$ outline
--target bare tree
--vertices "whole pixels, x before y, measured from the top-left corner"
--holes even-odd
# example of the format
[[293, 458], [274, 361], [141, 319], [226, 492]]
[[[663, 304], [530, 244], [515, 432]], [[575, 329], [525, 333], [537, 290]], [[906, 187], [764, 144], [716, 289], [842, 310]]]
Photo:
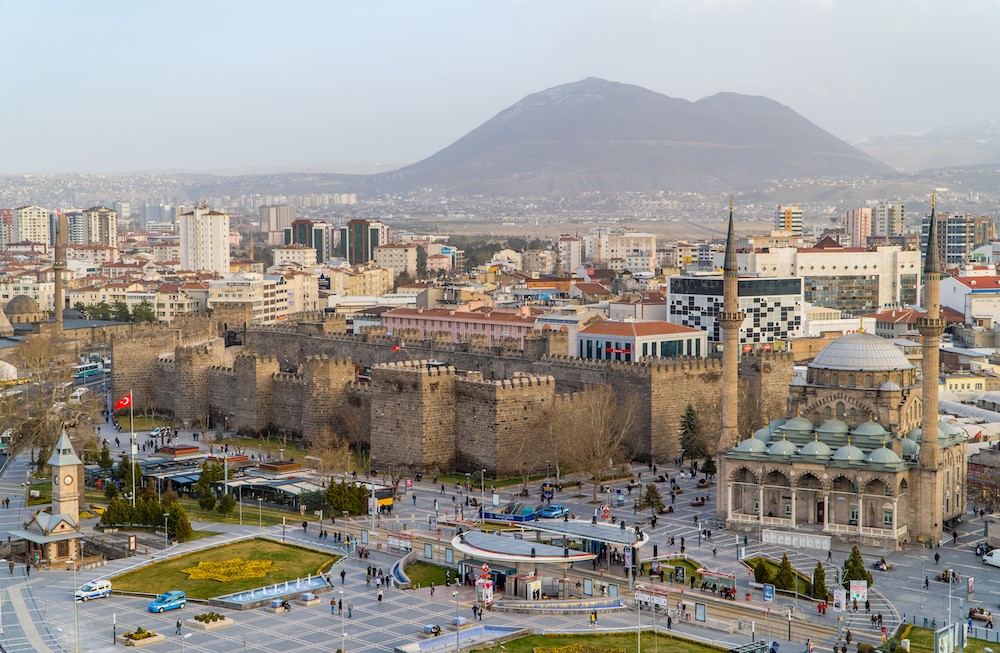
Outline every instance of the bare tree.
[[[569, 457], [569, 453], [572, 449], [574, 440], [574, 432], [572, 420], [566, 419], [564, 413], [563, 406], [558, 402], [553, 401], [540, 408], [537, 413], [535, 421], [533, 425], [540, 442], [544, 442], [544, 455], [543, 460], [548, 460], [554, 465], [557, 485], [560, 481], [562, 465]], [[532, 443], [536, 448], [538, 443]]]
[[630, 397], [621, 401], [610, 386], [602, 385], [577, 394], [572, 404], [572, 410], [564, 418], [572, 425], [575, 435], [570, 453], [573, 466], [590, 477], [593, 484], [592, 502], [597, 503], [598, 488], [605, 475], [627, 459], [627, 445], [635, 422], [635, 399]]
[[314, 435], [312, 439], [311, 455], [318, 460], [320, 470], [325, 476], [331, 474], [336, 470], [343, 470], [350, 471], [351, 455], [350, 447], [346, 439], [336, 433], [331, 426], [327, 425], [320, 428]]

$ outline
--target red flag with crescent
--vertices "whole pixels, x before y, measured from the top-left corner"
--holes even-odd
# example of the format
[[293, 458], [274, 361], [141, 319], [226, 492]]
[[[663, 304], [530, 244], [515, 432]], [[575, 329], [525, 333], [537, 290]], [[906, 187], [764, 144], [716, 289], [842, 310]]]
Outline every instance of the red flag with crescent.
[[115, 403], [114, 410], [118, 410], [130, 407], [132, 404], [132, 394], [130, 391], [128, 394], [120, 399]]

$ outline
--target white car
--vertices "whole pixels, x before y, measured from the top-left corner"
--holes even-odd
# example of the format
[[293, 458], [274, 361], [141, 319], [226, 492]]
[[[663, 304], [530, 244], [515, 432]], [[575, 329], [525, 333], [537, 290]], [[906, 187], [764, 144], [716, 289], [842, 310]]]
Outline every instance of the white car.
[[1000, 549], [994, 549], [982, 556], [982, 560], [984, 564], [1000, 567]]
[[87, 583], [75, 591], [75, 599], [79, 601], [86, 601], [90, 599], [103, 598], [108, 598], [111, 594], [112, 586], [110, 580], [98, 580]]

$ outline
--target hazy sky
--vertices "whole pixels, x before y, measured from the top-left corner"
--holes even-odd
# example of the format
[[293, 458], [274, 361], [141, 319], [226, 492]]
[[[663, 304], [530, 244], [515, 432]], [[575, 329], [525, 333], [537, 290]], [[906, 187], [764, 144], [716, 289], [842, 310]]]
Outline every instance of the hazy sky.
[[490, 0], [224, 1], [205, 0], [52, 2], [0, 0], [2, 98], [0, 102], [0, 173], [278, 167], [417, 160], [437, 151], [528, 93], [591, 76], [640, 85], [671, 96], [693, 100], [721, 91], [770, 96], [842, 138], [914, 131], [1000, 117], [1000, 58], [994, 42], [1000, 30], [1000, 0], [714, 0], [688, 1]]

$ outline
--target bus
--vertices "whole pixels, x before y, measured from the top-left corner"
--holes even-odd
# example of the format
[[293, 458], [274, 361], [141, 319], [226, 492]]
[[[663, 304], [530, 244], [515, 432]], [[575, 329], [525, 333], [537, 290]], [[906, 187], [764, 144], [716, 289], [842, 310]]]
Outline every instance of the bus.
[[76, 379], [88, 378], [97, 375], [104, 374], [100, 363], [96, 362], [92, 362], [73, 366], [73, 378]]
[[73, 391], [69, 397], [69, 404], [77, 404], [81, 403], [90, 391], [85, 387], [80, 387]]

